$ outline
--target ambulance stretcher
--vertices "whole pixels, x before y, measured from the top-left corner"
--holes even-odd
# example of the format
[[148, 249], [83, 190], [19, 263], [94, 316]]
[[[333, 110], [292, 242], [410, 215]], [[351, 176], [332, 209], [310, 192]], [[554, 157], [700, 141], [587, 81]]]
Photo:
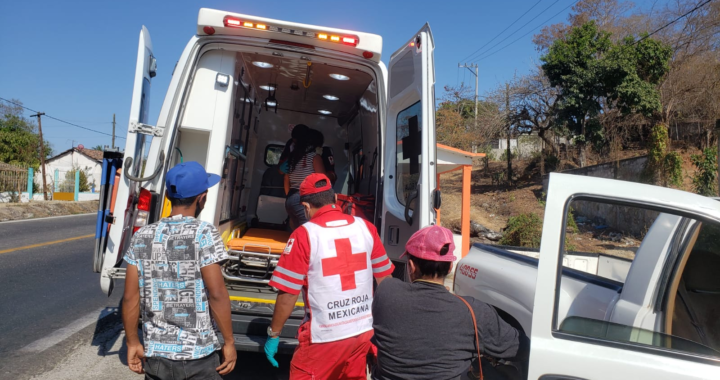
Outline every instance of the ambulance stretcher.
[[223, 275], [225, 279], [231, 282], [262, 284], [267, 285], [277, 264], [290, 236], [290, 232], [258, 228], [250, 228], [241, 236], [241, 230], [235, 230], [227, 244], [228, 249], [229, 261], [223, 268]]

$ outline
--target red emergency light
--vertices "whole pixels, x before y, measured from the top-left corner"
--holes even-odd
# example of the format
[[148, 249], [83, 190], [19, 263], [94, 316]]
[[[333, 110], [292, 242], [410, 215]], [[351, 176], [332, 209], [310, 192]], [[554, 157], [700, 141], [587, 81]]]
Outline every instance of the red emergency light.
[[246, 21], [229, 15], [224, 18], [223, 22], [225, 27], [238, 28], [242, 28], [282, 33], [306, 37], [343, 44], [355, 47], [357, 47], [360, 39], [356, 36], [344, 36], [323, 32], [317, 32], [303, 30], [291, 29], [286, 27], [264, 24], [266, 23], [256, 23], [252, 21]]

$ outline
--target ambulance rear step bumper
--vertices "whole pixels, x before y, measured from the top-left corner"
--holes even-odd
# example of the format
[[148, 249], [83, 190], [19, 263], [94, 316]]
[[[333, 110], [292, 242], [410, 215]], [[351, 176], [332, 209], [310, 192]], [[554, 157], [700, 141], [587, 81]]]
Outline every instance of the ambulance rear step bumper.
[[[251, 336], [234, 334], [235, 344], [237, 351], [252, 352], [256, 352], [260, 353], [264, 352], [264, 345], [268, 335], [262, 336]], [[292, 355], [295, 349], [298, 344], [298, 340], [294, 338], [282, 338], [281, 336], [278, 348], [278, 353], [283, 354]]]
[[[270, 324], [271, 319], [271, 315], [266, 315], [239, 314], [234, 312], [231, 316], [232, 322], [232, 326], [236, 349], [239, 351], [254, 352], [264, 352], [264, 345], [267, 338], [267, 328]], [[293, 315], [287, 321], [281, 333], [278, 352], [282, 354], [292, 354], [299, 342], [296, 338], [298, 329], [302, 321], [301, 317], [299, 318]]]

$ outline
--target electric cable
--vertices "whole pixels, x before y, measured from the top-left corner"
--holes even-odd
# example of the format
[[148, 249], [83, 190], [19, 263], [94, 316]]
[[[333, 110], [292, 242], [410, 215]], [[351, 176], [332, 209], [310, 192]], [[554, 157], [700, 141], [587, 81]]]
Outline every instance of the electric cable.
[[657, 33], [676, 22], [692, 13], [702, 7], [708, 4], [714, 0], [708, 0], [703, 3], [700, 3], [694, 7], [694, 8], [682, 15], [671, 21], [647, 35], [641, 38], [637, 41], [634, 43], [636, 44], [644, 40]]
[[493, 41], [501, 35], [516, 23], [530, 11], [536, 7], [543, 0], [540, 0], [536, 3], [524, 13], [514, 21], [507, 27], [500, 32], [482, 46], [466, 57], [465, 59], [461, 60], [462, 61], [467, 60], [467, 58], [472, 57], [476, 53], [482, 49]]
[[520, 31], [543, 14], [561, 0], [555, 0], [552, 4], [537, 14], [535, 16], [513, 32], [492, 46], [486, 49], [481, 52], [472, 54], [469, 59], [471, 61], [475, 59], [479, 56], [481, 56], [485, 54], [511, 37]]
[[483, 60], [499, 52], [512, 45], [544, 25], [551, 20], [559, 15], [572, 6], [576, 4], [579, 0], [567, 6], [560, 11], [543, 22], [523, 35], [514, 40], [508, 44], [493, 52], [488, 54], [479, 56], [477, 59], [477, 61]]
[[[113, 135], [109, 133], [104, 132], [81, 126], [46, 114], [43, 115], [43, 116], [50, 119], [73, 126], [78, 128], [97, 133], [105, 135], [112, 137]], [[0, 99], [6, 102], [23, 108], [32, 112], [39, 113], [39, 112], [23, 105], [4, 98], [0, 97]], [[121, 139], [125, 139], [125, 137], [115, 136], [116, 138]]]

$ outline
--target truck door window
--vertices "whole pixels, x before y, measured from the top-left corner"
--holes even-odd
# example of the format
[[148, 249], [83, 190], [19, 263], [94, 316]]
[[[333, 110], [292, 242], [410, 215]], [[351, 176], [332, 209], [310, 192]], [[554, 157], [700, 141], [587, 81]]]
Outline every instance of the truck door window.
[[[705, 356], [720, 358], [720, 324], [717, 317], [720, 313], [720, 276], [712, 275], [720, 265], [720, 229], [712, 225], [702, 226], [699, 235], [689, 230], [701, 224], [693, 220], [636, 206], [615, 204], [600, 200], [576, 199], [568, 204], [564, 231], [562, 259], [563, 270], [555, 302], [555, 315], [554, 330], [561, 333], [613, 343], [631, 349], [638, 345]], [[670, 258], [685, 255], [684, 251], [691, 253], [675, 289], [677, 296], [672, 308], [663, 310], [662, 301], [655, 301], [655, 291], [658, 281], [655, 274], [658, 262], [665, 262]], [[666, 312], [671, 312], [671, 324], [664, 321]]]
[[[421, 102], [417, 102], [399, 113], [396, 122], [396, 145], [397, 149], [396, 167], [397, 179], [396, 192], [399, 202], [405, 206], [409, 195], [416, 190], [420, 175], [420, 166], [422, 162], [421, 151], [421, 127], [422, 123], [421, 116]], [[415, 209], [412, 205], [410, 209]]]

